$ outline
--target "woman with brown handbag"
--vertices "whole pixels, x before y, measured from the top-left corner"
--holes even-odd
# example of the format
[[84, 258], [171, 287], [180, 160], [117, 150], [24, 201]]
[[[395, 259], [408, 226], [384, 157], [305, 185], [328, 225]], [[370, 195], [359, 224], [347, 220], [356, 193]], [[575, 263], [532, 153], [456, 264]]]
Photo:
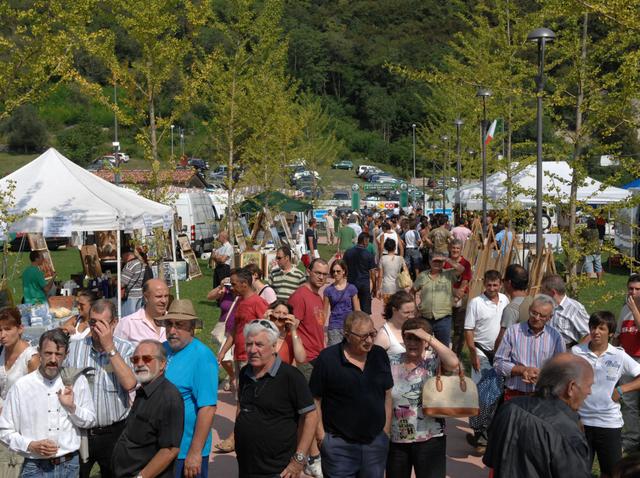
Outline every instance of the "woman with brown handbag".
[[410, 478], [413, 469], [416, 478], [444, 478], [446, 474], [446, 443], [443, 420], [425, 416], [422, 410], [422, 389], [427, 379], [436, 375], [439, 365], [446, 370], [456, 370], [459, 365], [458, 357], [450, 349], [435, 338], [430, 332], [430, 325], [423, 319], [408, 319], [402, 326], [402, 332], [406, 353], [389, 356], [394, 383], [392, 390], [392, 421], [389, 453], [387, 461], [386, 475], [396, 478]]

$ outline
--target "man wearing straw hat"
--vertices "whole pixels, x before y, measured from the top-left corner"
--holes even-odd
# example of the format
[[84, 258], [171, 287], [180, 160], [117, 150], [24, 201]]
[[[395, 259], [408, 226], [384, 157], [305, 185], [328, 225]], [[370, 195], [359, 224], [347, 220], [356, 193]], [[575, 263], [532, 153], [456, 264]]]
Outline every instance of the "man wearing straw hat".
[[167, 354], [168, 363], [165, 376], [180, 392], [185, 405], [184, 418], [184, 431], [175, 468], [175, 476], [192, 478], [208, 476], [208, 459], [211, 449], [211, 431], [217, 403], [218, 367], [216, 358], [212, 351], [194, 336], [195, 330], [201, 323], [196, 314], [192, 302], [187, 299], [177, 299], [172, 302], [166, 315], [155, 319], [165, 328], [167, 340], [164, 344]]

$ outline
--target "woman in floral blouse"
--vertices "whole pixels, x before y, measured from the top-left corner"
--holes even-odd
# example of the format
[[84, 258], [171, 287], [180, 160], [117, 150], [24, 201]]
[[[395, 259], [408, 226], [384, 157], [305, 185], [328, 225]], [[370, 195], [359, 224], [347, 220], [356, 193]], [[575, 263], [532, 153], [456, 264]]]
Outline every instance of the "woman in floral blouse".
[[443, 420], [424, 416], [422, 410], [422, 391], [425, 381], [436, 374], [439, 362], [444, 370], [456, 370], [459, 363], [457, 355], [432, 335], [429, 324], [423, 319], [409, 319], [402, 326], [402, 334], [406, 349], [405, 353], [389, 356], [394, 383], [392, 391], [393, 407], [389, 454], [387, 462], [386, 475], [396, 478], [410, 478], [413, 468], [416, 478], [444, 478], [446, 474], [446, 443]]

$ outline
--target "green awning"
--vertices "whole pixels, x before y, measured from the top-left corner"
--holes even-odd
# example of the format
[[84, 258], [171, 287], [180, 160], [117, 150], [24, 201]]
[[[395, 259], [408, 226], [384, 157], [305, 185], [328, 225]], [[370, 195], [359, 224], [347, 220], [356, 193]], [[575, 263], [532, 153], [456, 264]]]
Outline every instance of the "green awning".
[[241, 213], [256, 213], [262, 211], [262, 208], [266, 206], [270, 209], [280, 212], [305, 212], [312, 209], [313, 205], [289, 197], [277, 191], [266, 191], [257, 195], [242, 202], [239, 207]]

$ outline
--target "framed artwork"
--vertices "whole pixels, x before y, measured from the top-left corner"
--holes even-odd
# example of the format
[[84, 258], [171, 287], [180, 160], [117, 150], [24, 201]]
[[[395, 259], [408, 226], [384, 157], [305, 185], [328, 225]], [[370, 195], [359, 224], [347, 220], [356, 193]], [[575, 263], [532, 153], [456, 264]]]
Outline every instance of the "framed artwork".
[[91, 245], [85, 245], [81, 247], [80, 251], [80, 255], [84, 273], [84, 275], [90, 278], [95, 278], [101, 276], [102, 274], [100, 259], [96, 243]]

